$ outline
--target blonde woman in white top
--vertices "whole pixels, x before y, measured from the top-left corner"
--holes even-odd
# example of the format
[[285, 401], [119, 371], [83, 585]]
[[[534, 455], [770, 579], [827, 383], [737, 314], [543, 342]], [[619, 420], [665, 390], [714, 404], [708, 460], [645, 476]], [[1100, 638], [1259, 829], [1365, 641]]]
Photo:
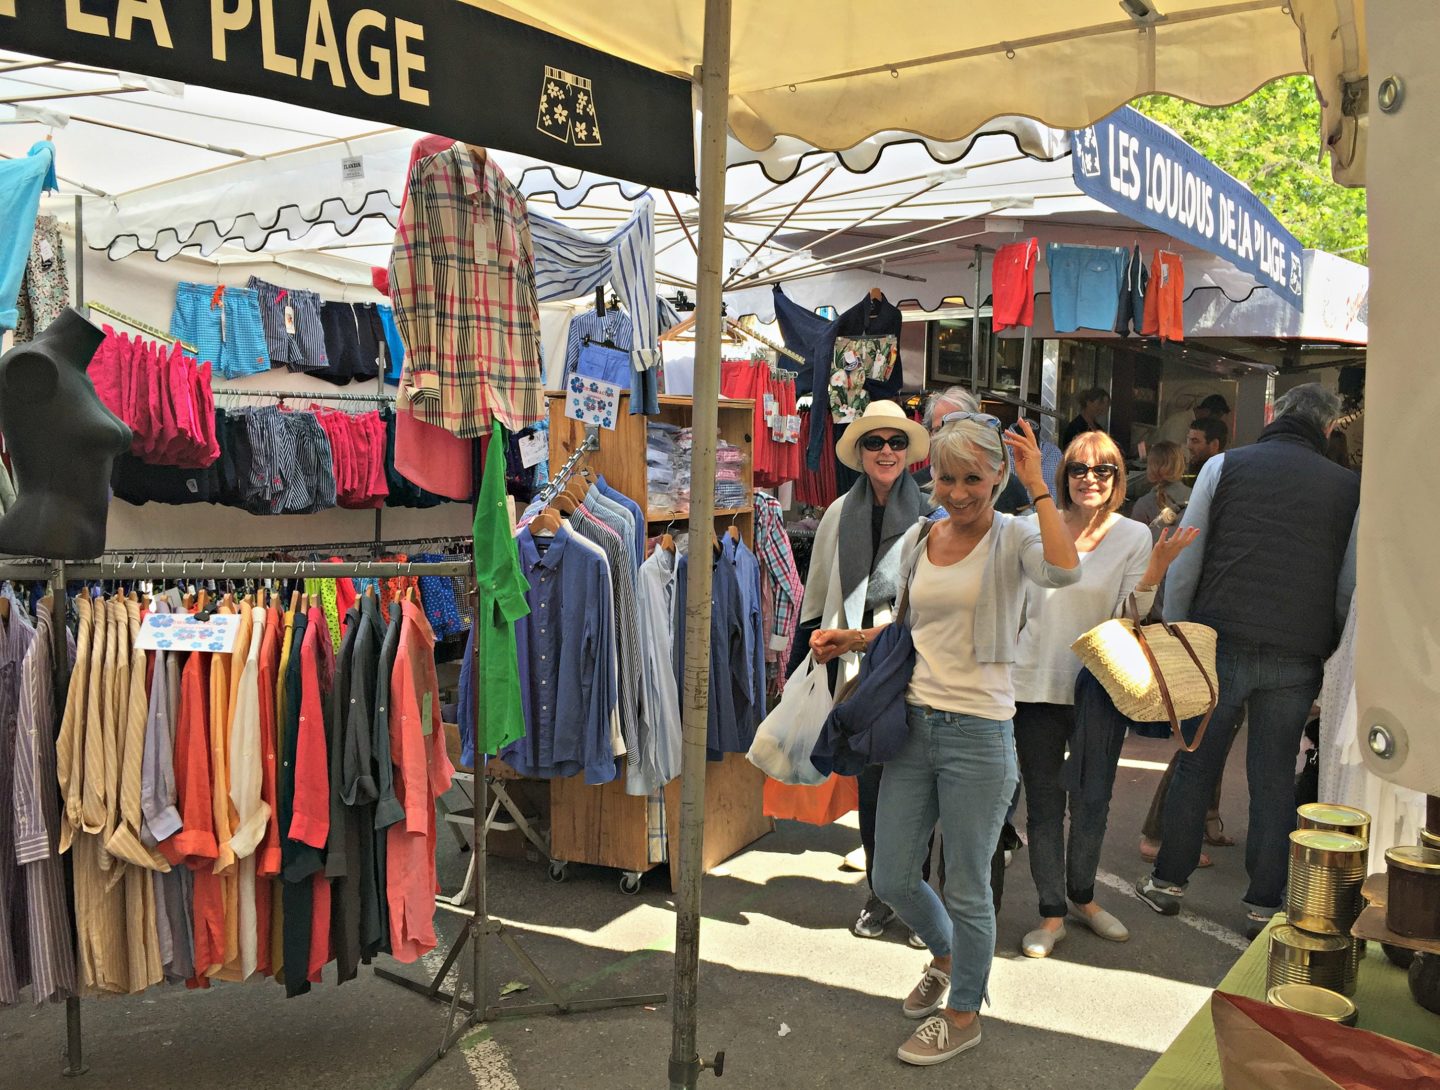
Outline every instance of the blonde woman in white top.
[[1067, 794], [1063, 774], [1067, 747], [1076, 731], [1075, 683], [1082, 665], [1070, 647], [1079, 636], [1108, 618], [1125, 615], [1132, 591], [1141, 618], [1149, 611], [1156, 589], [1173, 559], [1197, 536], [1193, 530], [1166, 531], [1153, 544], [1149, 528], [1118, 513], [1125, 500], [1126, 476], [1122, 452], [1108, 434], [1093, 430], [1074, 439], [1064, 454], [1055, 482], [1064, 529], [1080, 557], [1080, 581], [1060, 593], [1032, 585], [1026, 591], [1024, 627], [1018, 639], [1014, 675], [1016, 699], [1015, 739], [1026, 800], [1028, 856], [1040, 903], [1041, 924], [1023, 938], [1022, 954], [1045, 958], [1066, 935], [1067, 893], [1073, 915], [1103, 939], [1120, 942], [1130, 937], [1123, 923], [1095, 902], [1094, 888], [1116, 766], [1125, 733], [1122, 719], [1111, 717], [1119, 736], [1106, 738], [1107, 780], [1099, 789], [1068, 795], [1070, 824], [1068, 846], [1065, 834]]

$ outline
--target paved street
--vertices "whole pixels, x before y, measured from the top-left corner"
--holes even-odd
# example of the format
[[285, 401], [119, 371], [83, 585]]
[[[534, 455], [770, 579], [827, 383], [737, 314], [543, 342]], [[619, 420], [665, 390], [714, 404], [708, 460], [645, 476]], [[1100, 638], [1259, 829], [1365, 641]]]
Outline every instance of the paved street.
[[[898, 1007], [925, 962], [896, 923], [881, 940], [859, 940], [847, 931], [863, 900], [863, 876], [840, 869], [844, 856], [859, 844], [853, 821], [821, 829], [787, 822], [706, 880], [700, 1008], [701, 1055], [728, 1054], [723, 1087], [771, 1090], [819, 1086], [888, 1087], [915, 1080], [993, 1090], [1021, 1087], [1110, 1090], [1132, 1087], [1239, 955], [1244, 847], [1213, 850], [1217, 866], [1196, 875], [1185, 918], [1160, 918], [1126, 891], [1143, 867], [1136, 850], [1139, 828], [1170, 743], [1131, 739], [1122, 765], [1103, 863], [1101, 898], [1133, 931], [1129, 944], [1109, 944], [1078, 927], [1046, 962], [1020, 958], [1017, 943], [1034, 921], [1034, 894], [1024, 850], [1016, 853], [1008, 878], [983, 1045], [932, 1074], [899, 1065], [893, 1052], [913, 1027]], [[89, 1076], [79, 1082], [61, 1078], [64, 1008], [0, 1010], [1, 1085], [40, 1090], [138, 1087], [249, 1090], [301, 1077], [313, 1089], [391, 1087], [441, 1035], [444, 1010], [363, 970], [357, 981], [287, 1002], [272, 984], [222, 985], [200, 994], [166, 987], [135, 998], [87, 1001], [83, 1006]], [[670, 991], [673, 919], [666, 871], [654, 871], [637, 897], [621, 896], [614, 872], [573, 866], [567, 884], [551, 884], [542, 865], [498, 860], [491, 865], [491, 909], [513, 925], [527, 952], [558, 981], [594, 996]], [[562, 1085], [610, 1090], [665, 1086], [670, 1037], [668, 1007], [501, 1022], [475, 1033], [420, 1082], [423, 1090], [543, 1090]], [[1223, 810], [1229, 832], [1244, 837], [1243, 738], [1233, 751]], [[454, 889], [466, 860], [442, 831], [442, 883]], [[507, 952], [500, 952], [492, 978], [497, 985], [527, 979]], [[541, 1000], [534, 986], [505, 1002]], [[453, 935], [459, 919], [442, 913], [438, 924]]]

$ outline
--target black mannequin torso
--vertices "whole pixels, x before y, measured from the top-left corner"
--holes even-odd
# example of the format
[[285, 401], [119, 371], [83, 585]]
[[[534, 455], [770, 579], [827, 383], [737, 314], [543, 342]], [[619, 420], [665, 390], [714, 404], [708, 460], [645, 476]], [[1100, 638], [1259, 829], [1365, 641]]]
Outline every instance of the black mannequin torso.
[[56, 559], [90, 559], [104, 551], [113, 457], [129, 448], [132, 431], [101, 402], [85, 371], [105, 335], [73, 308], [68, 308], [37, 337], [0, 357], [0, 430], [6, 438], [16, 482], [18, 500], [0, 520], [0, 551]]

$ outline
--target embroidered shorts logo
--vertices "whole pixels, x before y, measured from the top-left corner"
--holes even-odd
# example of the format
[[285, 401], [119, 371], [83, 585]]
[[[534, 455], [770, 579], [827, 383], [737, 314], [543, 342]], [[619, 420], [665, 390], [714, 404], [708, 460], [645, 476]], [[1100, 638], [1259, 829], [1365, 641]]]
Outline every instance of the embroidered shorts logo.
[[591, 80], [546, 65], [541, 88], [537, 125], [541, 132], [561, 142], [570, 143], [578, 147], [599, 147], [602, 143]]

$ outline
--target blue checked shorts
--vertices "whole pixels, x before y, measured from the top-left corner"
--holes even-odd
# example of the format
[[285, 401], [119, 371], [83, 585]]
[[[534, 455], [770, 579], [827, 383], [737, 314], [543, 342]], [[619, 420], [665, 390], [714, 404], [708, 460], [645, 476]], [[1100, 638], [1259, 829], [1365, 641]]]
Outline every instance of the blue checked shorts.
[[[277, 366], [284, 365], [292, 372], [309, 372], [329, 368], [329, 363], [320, 316], [322, 301], [314, 291], [287, 289], [251, 276], [246, 285], [258, 294], [265, 337], [272, 363]], [[288, 306], [292, 324], [287, 329], [286, 316]]]
[[195, 346], [197, 361], [210, 363], [227, 379], [267, 371], [270, 366], [270, 356], [263, 331], [257, 293], [250, 289], [199, 283], [180, 282], [177, 286], [176, 299], [170, 325], [171, 336]]

